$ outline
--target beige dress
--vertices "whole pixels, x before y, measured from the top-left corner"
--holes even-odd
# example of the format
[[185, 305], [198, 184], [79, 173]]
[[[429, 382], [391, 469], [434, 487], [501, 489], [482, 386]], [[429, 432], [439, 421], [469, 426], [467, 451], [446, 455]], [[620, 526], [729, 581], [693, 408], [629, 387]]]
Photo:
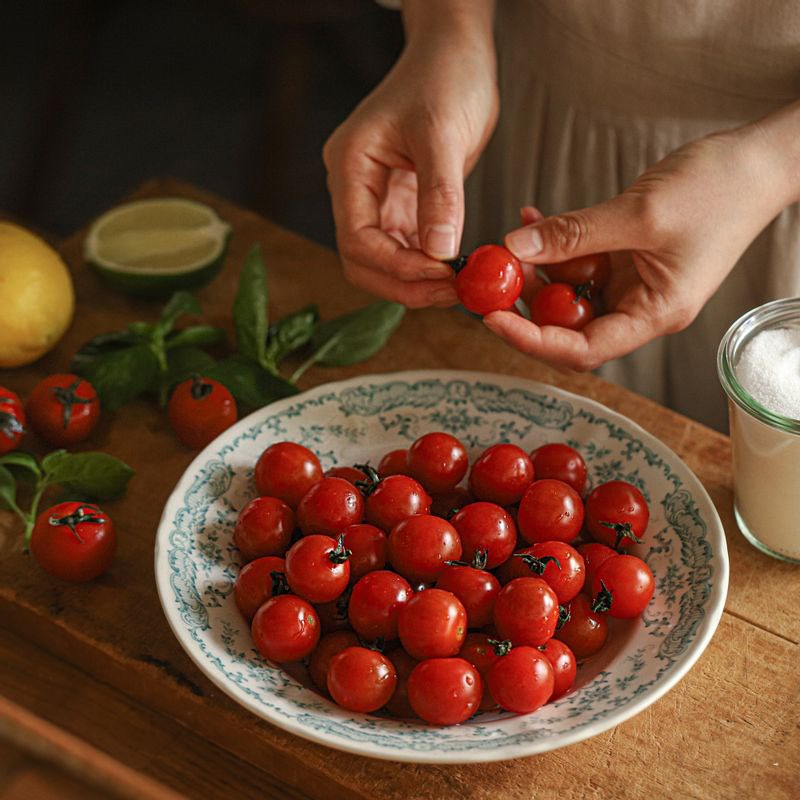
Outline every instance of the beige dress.
[[[497, 130], [468, 184], [466, 246], [499, 239], [518, 223], [520, 205], [531, 203], [550, 214], [600, 202], [621, 191], [649, 166], [686, 141], [757, 118], [800, 97], [800, 0], [498, 0], [497, 34], [501, 92], [501, 115]], [[716, 379], [715, 356], [718, 343], [730, 323], [747, 310], [771, 299], [800, 294], [800, 210], [797, 205], [787, 208], [753, 244], [693, 324], [683, 332], [653, 342], [632, 354], [602, 367], [600, 374], [716, 428], [726, 428], [725, 398]]]

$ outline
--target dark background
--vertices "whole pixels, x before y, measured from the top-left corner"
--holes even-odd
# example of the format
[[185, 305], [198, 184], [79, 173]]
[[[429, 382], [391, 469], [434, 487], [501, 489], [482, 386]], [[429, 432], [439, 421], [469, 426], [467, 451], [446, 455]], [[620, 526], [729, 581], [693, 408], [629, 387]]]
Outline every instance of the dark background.
[[330, 245], [334, 236], [320, 152], [326, 137], [388, 70], [403, 44], [400, 16], [365, 0], [0, 0], [0, 210], [45, 231], [62, 237], [82, 226], [148, 177], [168, 175], [183, 178], [254, 209], [311, 238]]

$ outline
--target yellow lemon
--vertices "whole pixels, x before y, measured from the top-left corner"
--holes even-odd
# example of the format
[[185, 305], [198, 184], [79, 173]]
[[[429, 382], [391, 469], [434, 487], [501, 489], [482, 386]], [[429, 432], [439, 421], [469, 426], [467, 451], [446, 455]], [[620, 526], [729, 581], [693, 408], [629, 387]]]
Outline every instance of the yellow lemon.
[[74, 313], [74, 293], [70, 274], [58, 253], [41, 239], [28, 231], [12, 223], [0, 221], [0, 368], [7, 368], [20, 366], [31, 363], [53, 348], [69, 326]]

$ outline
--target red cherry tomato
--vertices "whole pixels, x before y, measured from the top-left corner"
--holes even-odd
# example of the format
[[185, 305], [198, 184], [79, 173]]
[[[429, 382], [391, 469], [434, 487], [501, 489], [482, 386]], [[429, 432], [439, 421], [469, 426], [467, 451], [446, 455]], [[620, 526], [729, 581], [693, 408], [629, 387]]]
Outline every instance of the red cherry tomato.
[[628, 555], [618, 555], [605, 561], [597, 570], [592, 583], [592, 591], [595, 597], [593, 608], [603, 611], [607, 611], [610, 616], [617, 618], [632, 618], [640, 616], [649, 603], [653, 595], [655, 586], [653, 574], [645, 562], [636, 556]]
[[257, 490], [260, 495], [277, 497], [294, 509], [311, 487], [323, 478], [322, 470], [318, 457], [306, 447], [290, 442], [279, 442], [266, 449], [259, 458], [256, 464], [254, 476]]
[[615, 480], [600, 485], [591, 492], [586, 502], [586, 511], [587, 527], [592, 537], [597, 541], [618, 549], [627, 549], [634, 541], [641, 540], [646, 530], [649, 519], [649, 511], [645, 498], [639, 489], [627, 482]]
[[0, 386], [0, 456], [13, 450], [18, 446], [24, 435], [26, 418], [21, 401], [18, 395], [5, 387]]
[[349, 615], [350, 586], [341, 595], [334, 600], [329, 602], [315, 605], [315, 609], [319, 618], [322, 633], [325, 634], [336, 631], [350, 628]]
[[494, 503], [484, 502], [476, 502], [465, 506], [450, 518], [450, 522], [458, 533], [462, 546], [462, 559], [471, 563], [478, 549], [485, 551], [487, 556], [486, 569], [493, 569], [509, 559], [515, 548], [517, 537], [516, 525], [510, 515], [502, 508]]
[[391, 661], [379, 652], [355, 645], [344, 650], [331, 659], [328, 671], [327, 684], [331, 696], [338, 705], [351, 711], [367, 713], [380, 709], [389, 701], [395, 691], [397, 680], [396, 671]]
[[569, 542], [575, 539], [580, 532], [584, 517], [584, 506], [578, 493], [570, 486], [560, 480], [544, 479], [533, 482], [527, 490], [520, 503], [517, 519], [519, 532], [523, 539], [531, 544], [546, 541], [560, 541]]
[[38, 515], [30, 541], [30, 550], [35, 560], [49, 574], [64, 581], [85, 582], [94, 579], [107, 570], [113, 558], [116, 547], [115, 529], [110, 517], [95, 505], [77, 502], [64, 502], [50, 508]]
[[480, 673], [483, 683], [483, 695], [479, 707], [479, 711], [487, 711], [496, 709], [498, 705], [491, 693], [487, 683], [488, 671], [499, 657], [490, 641], [488, 634], [480, 632], [468, 633], [458, 655], [470, 663]]
[[584, 285], [592, 281], [594, 291], [600, 291], [608, 284], [611, 268], [609, 255], [604, 252], [577, 257], [560, 263], [543, 266], [543, 270], [551, 282], [564, 283], [574, 286]]
[[409, 449], [407, 455], [407, 465], [408, 473], [421, 483], [428, 493], [438, 493], [453, 489], [463, 478], [467, 471], [469, 464], [466, 448], [457, 438], [447, 433], [437, 432], [424, 435], [416, 440]]
[[451, 490], [433, 495], [430, 510], [431, 514], [448, 519], [453, 512], [475, 502], [475, 499], [470, 492], [462, 487], [456, 487]]
[[533, 297], [530, 307], [530, 315], [531, 321], [540, 326], [557, 326], [577, 331], [581, 330], [592, 320], [594, 313], [589, 298], [588, 290], [581, 287], [576, 287], [563, 283], [551, 283], [540, 288]]
[[260, 654], [265, 658], [278, 663], [297, 661], [308, 657], [317, 645], [320, 637], [320, 624], [316, 611], [306, 600], [291, 594], [283, 594], [268, 599], [257, 611], [253, 619], [251, 629], [253, 640]]
[[291, 508], [279, 499], [271, 497], [257, 497], [248, 503], [238, 516], [234, 532], [234, 542], [245, 560], [249, 561], [259, 557], [283, 555], [289, 546], [295, 527], [295, 515]]
[[352, 466], [334, 466], [325, 471], [324, 477], [337, 477], [346, 480], [355, 486], [357, 482], [362, 482], [367, 480], [367, 476], [362, 470]]
[[511, 559], [514, 563], [510, 578], [539, 576], [555, 591], [559, 604], [569, 603], [584, 587], [586, 571], [583, 559], [575, 549], [567, 543], [559, 541], [550, 541], [535, 544], [516, 553]]
[[348, 613], [352, 627], [366, 642], [380, 638], [387, 642], [398, 637], [398, 616], [402, 607], [409, 601], [413, 594], [410, 584], [401, 576], [385, 570], [378, 570], [367, 574], [354, 585], [350, 598]]
[[506, 710], [515, 713], [530, 713], [547, 703], [553, 693], [555, 683], [553, 669], [548, 658], [534, 647], [526, 646], [515, 646], [507, 654], [500, 657], [491, 667], [488, 674], [488, 682], [491, 693], [499, 705]]
[[100, 403], [94, 388], [89, 382], [73, 374], [57, 374], [48, 377], [39, 382], [30, 394], [27, 404], [27, 416], [31, 427], [43, 440], [52, 445], [61, 447], [70, 446], [87, 438], [93, 431], [98, 421], [100, 412]]
[[381, 479], [385, 478], [391, 475], [405, 474], [407, 467], [407, 449], [395, 449], [385, 454], [379, 463], [377, 469], [377, 473]]
[[344, 531], [344, 546], [352, 553], [349, 560], [350, 566], [350, 582], [354, 583], [364, 575], [372, 571], [381, 570], [385, 567], [387, 560], [387, 537], [380, 529], [372, 525], [364, 523], [358, 523], [347, 527]]
[[171, 394], [168, 405], [168, 417], [173, 430], [180, 440], [190, 448], [199, 449], [213, 441], [217, 436], [236, 422], [237, 416], [236, 402], [228, 389], [218, 381], [202, 377], [194, 377], [177, 385]]
[[386, 653], [386, 657], [391, 661], [395, 668], [397, 676], [397, 682], [395, 690], [391, 698], [384, 708], [393, 716], [404, 719], [410, 719], [416, 716], [409, 702], [407, 687], [408, 678], [418, 662], [406, 653], [402, 648], [398, 647]]
[[590, 542], [579, 545], [578, 551], [584, 560], [586, 572], [585, 585], [590, 588], [597, 570], [604, 561], [619, 554], [615, 550], [608, 546], [597, 542]]
[[524, 277], [521, 265], [515, 256], [503, 247], [496, 245], [484, 245], [473, 251], [468, 258], [466, 264], [456, 275], [456, 290], [460, 301], [465, 308], [474, 313], [482, 316], [498, 310], [506, 310], [512, 308], [519, 297], [524, 283]]
[[436, 580], [445, 568], [445, 561], [451, 560], [456, 561], [461, 557], [462, 549], [459, 537], [454, 527], [444, 519], [425, 514], [409, 517], [394, 526], [388, 540], [388, 553], [389, 561], [394, 569], [411, 582], [431, 582]]
[[568, 445], [559, 443], [544, 444], [532, 452], [531, 457], [537, 479], [556, 479], [569, 485], [580, 495], [584, 489], [586, 481], [587, 469], [585, 461], [578, 451]]
[[342, 629], [323, 636], [311, 655], [309, 662], [309, 673], [314, 684], [321, 690], [327, 693], [327, 676], [329, 667], [333, 658], [345, 649], [359, 644], [358, 638], [354, 632]]
[[297, 505], [297, 522], [304, 535], [315, 534], [323, 534], [329, 536], [337, 536], [349, 526], [362, 522], [364, 511], [363, 495], [349, 481], [335, 477], [323, 478], [311, 487]]
[[559, 605], [556, 595], [546, 582], [538, 578], [516, 578], [501, 589], [496, 599], [494, 613], [494, 622], [499, 638], [511, 641], [515, 646], [520, 645], [538, 646], [544, 643], [554, 635], [559, 615]]
[[428, 589], [414, 595], [400, 610], [398, 618], [398, 631], [400, 640], [405, 650], [414, 658], [420, 660], [428, 658], [442, 658], [456, 655], [459, 651], [467, 632], [467, 616], [465, 608], [453, 593], [439, 589]]
[[408, 697], [410, 704], [417, 716], [432, 724], [441, 725], [454, 725], [465, 721], [476, 712], [480, 704], [483, 690], [481, 677], [476, 669], [463, 658], [431, 658], [419, 663], [410, 674], [407, 685]]
[[285, 571], [287, 582], [294, 593], [312, 603], [326, 603], [334, 600], [345, 591], [350, 577], [349, 553], [344, 546], [342, 537], [337, 541], [327, 536], [316, 534], [311, 534], [300, 539], [287, 551], [285, 559]]
[[575, 656], [566, 644], [554, 638], [545, 643], [539, 649], [551, 663], [554, 675], [554, 689], [550, 700], [553, 701], [561, 697], [571, 689], [575, 681], [577, 669], [577, 662]]
[[565, 643], [572, 651], [577, 659], [582, 660], [593, 655], [601, 649], [606, 641], [608, 633], [607, 622], [604, 614], [592, 611], [591, 606], [592, 600], [584, 594], [580, 594], [568, 605], [569, 619], [555, 632], [555, 638]]
[[400, 522], [411, 516], [429, 513], [431, 499], [422, 486], [413, 478], [403, 475], [393, 475], [381, 480], [367, 498], [366, 505], [366, 521], [388, 533]]
[[236, 604], [240, 612], [250, 622], [259, 607], [271, 597], [280, 593], [285, 583], [285, 563], [283, 558], [270, 556], [256, 559], [243, 567], [237, 576], [234, 586], [234, 596]]
[[447, 566], [440, 575], [436, 584], [437, 588], [451, 593], [457, 597], [465, 608], [467, 615], [467, 627], [472, 628], [480, 628], [491, 623], [493, 619], [494, 604], [501, 587], [496, 577], [483, 569], [476, 568], [472, 566]]
[[473, 464], [469, 477], [470, 490], [478, 499], [504, 506], [512, 505], [518, 502], [534, 479], [534, 470], [532, 461], [525, 451], [513, 444], [497, 444], [486, 449]]

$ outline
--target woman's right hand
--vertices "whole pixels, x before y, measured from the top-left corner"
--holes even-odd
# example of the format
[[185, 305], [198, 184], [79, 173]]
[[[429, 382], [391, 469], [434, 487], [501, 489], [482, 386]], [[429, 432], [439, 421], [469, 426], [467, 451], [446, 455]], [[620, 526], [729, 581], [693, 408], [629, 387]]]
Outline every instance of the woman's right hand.
[[323, 152], [332, 200], [338, 245], [347, 279], [369, 292], [411, 307], [448, 306], [457, 302], [451, 268], [442, 261], [458, 255], [464, 219], [463, 183], [489, 138], [499, 113], [491, 23], [480, 17], [413, 20], [406, 16], [408, 43], [402, 55], [385, 79], [329, 138]]

